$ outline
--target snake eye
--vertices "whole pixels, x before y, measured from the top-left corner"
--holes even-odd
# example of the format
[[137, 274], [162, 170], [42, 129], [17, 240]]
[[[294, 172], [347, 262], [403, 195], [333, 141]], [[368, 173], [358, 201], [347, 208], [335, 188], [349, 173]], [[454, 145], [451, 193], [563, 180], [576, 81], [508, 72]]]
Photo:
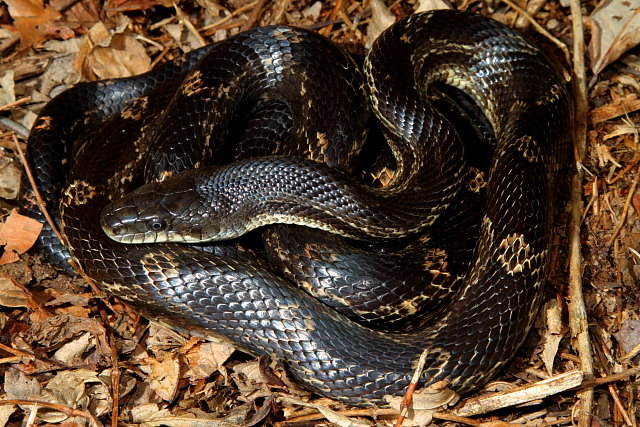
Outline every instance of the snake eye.
[[148, 221], [147, 226], [150, 231], [157, 232], [163, 231], [166, 228], [167, 224], [165, 220], [157, 218], [155, 218]]

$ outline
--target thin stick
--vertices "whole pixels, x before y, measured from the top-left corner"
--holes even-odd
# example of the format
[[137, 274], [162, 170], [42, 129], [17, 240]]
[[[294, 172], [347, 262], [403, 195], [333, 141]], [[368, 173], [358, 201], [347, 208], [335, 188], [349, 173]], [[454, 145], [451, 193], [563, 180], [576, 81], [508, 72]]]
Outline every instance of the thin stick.
[[614, 242], [625, 223], [626, 218], [631, 202], [632, 198], [635, 193], [640, 177], [640, 168], [638, 168], [631, 187], [627, 196], [621, 217], [620, 216], [619, 222], [615, 229], [613, 234], [608, 243], [608, 247]]
[[79, 410], [63, 405], [41, 401], [35, 400], [11, 399], [6, 400], [0, 400], [0, 405], [13, 405], [34, 406], [36, 411], [38, 406], [52, 409], [61, 412], [70, 417], [74, 417], [78, 416], [88, 420], [91, 425], [95, 427], [99, 427], [100, 425], [97, 420], [92, 414]]
[[108, 317], [103, 307], [101, 307], [99, 311], [103, 322], [109, 345], [112, 359], [111, 374], [112, 398], [112, 406], [111, 423], [112, 427], [117, 427], [118, 423], [119, 401], [120, 371], [117, 346], [116, 345], [116, 341], [111, 327], [108, 321]]
[[457, 423], [461, 423], [473, 426], [480, 426], [482, 423], [471, 418], [455, 415], [450, 413], [446, 413], [436, 412], [431, 416], [435, 419], [439, 419], [448, 421], [452, 421]]
[[258, 0], [257, 4], [256, 5], [249, 16], [248, 20], [245, 23], [241, 28], [241, 32], [249, 29], [252, 28], [257, 21], [261, 11], [266, 3], [266, 0]]
[[[578, 172], [571, 178], [571, 187], [569, 211], [569, 301], [568, 307], [570, 328], [580, 360], [581, 369], [587, 377], [592, 377], [594, 372], [588, 327], [588, 322], [582, 288], [582, 265], [580, 239], [580, 222], [583, 210], [582, 195], [582, 168], [578, 167]], [[581, 165], [586, 150], [587, 132], [587, 104], [586, 81], [584, 62], [585, 44], [580, 0], [571, 0], [572, 29], [574, 42], [573, 47], [573, 84], [576, 112], [575, 143], [576, 166]], [[579, 391], [580, 407], [578, 427], [589, 427], [591, 423], [591, 417], [594, 394], [593, 387]]]
[[222, 25], [237, 16], [245, 12], [254, 8], [258, 4], [258, 0], [256, 0], [235, 10], [231, 13], [223, 18], [222, 18], [214, 23], [204, 27], [201, 27], [200, 31], [208, 31], [218, 27]]
[[16, 149], [18, 152], [29, 181], [36, 199], [36, 202], [41, 212], [42, 212], [53, 231], [61, 242], [64, 242], [62, 235], [58, 229], [52, 217], [50, 216], [45, 203], [38, 189], [34, 178], [31, 170], [24, 153], [14, 133], [13, 138]]
[[31, 99], [28, 95], [27, 97], [19, 99], [15, 101], [0, 107], [0, 112], [8, 110], [16, 107], [22, 105], [31, 101]]
[[425, 365], [428, 353], [428, 349], [425, 349], [422, 353], [420, 357], [412, 378], [408, 386], [400, 407], [400, 414], [397, 419], [395, 427], [401, 427], [404, 420], [405, 419], [412, 401], [413, 395], [416, 389], [421, 375]]
[[186, 26], [189, 31], [197, 40], [201, 47], [205, 46], [207, 43], [200, 33], [198, 31], [190, 20], [188, 16], [184, 13], [177, 3], [173, 3], [174, 7], [177, 16], [180, 21]]

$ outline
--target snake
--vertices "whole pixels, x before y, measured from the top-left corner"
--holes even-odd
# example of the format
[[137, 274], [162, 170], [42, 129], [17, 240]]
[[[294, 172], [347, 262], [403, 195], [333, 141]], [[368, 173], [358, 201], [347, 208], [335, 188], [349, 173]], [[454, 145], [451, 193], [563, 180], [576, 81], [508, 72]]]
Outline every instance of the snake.
[[[356, 406], [387, 405], [386, 397], [405, 393], [421, 355], [427, 359], [418, 384], [425, 387], [441, 381], [460, 394], [472, 393], [496, 375], [513, 357], [536, 319], [550, 262], [551, 236], [560, 172], [568, 162], [572, 140], [572, 108], [565, 81], [557, 66], [518, 32], [487, 17], [463, 11], [445, 10], [414, 14], [395, 23], [376, 39], [361, 71], [348, 53], [313, 31], [282, 25], [255, 28], [189, 53], [140, 76], [78, 84], [50, 101], [40, 113], [29, 136], [27, 154], [41, 192], [58, 219], [71, 264], [106, 292], [125, 301], [148, 318], [201, 337], [231, 343], [249, 353], [276, 358], [296, 381], [316, 393]], [[212, 237], [226, 239], [275, 222], [302, 241], [325, 245], [306, 225], [355, 239], [359, 248], [399, 238], [404, 248], [430, 238], [418, 237], [457, 204], [464, 175], [464, 147], [453, 126], [431, 105], [430, 94], [435, 86], [460, 90], [482, 111], [495, 136], [486, 182], [486, 201], [478, 217], [477, 236], [459, 287], [438, 317], [410, 331], [383, 331], [364, 325], [323, 304], [233, 241], [202, 247], [163, 241], [169, 238], [189, 243]], [[361, 154], [371, 110], [380, 123], [396, 160], [397, 175], [386, 188], [373, 189], [348, 178]], [[223, 210], [244, 212], [260, 221], [253, 224], [197, 223]], [[237, 150], [218, 142], [232, 136], [257, 153], [256, 159], [240, 158], [225, 166]], [[259, 132], [246, 138], [238, 128], [248, 124]], [[152, 202], [141, 212], [132, 197]], [[237, 111], [252, 111], [253, 119], [242, 118]], [[287, 184], [282, 175], [296, 175], [295, 183]], [[455, 236], [455, 230], [440, 230], [444, 236]], [[252, 209], [236, 207], [247, 199]], [[48, 251], [54, 255], [62, 249], [58, 244]]]

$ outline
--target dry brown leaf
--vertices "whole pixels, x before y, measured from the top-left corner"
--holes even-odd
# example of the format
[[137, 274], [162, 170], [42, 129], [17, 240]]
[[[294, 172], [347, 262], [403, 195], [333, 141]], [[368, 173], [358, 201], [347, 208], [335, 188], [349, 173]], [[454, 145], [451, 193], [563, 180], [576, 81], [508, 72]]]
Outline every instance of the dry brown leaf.
[[414, 13], [434, 10], [445, 9], [451, 9], [450, 4], [445, 0], [419, 0], [418, 5]]
[[623, 0], [604, 0], [594, 11], [591, 16], [592, 26], [592, 37], [588, 49], [592, 71], [595, 77], [609, 64], [617, 59], [628, 50], [640, 43], [640, 7], [637, 1]]
[[10, 104], [16, 101], [15, 92], [14, 70], [10, 69], [3, 73], [0, 77], [0, 107]]
[[345, 416], [325, 406], [311, 403], [287, 396], [282, 396], [280, 399], [285, 406], [289, 406], [296, 405], [316, 409], [329, 421], [341, 427], [365, 427], [370, 426], [373, 424], [366, 420], [358, 419]]
[[61, 18], [61, 14], [49, 5], [45, 6], [42, 0], [4, 0], [9, 8], [9, 13], [14, 20], [13, 23], [21, 38], [22, 45], [28, 47], [49, 38], [57, 38], [68, 39], [74, 37], [74, 32], [69, 28], [56, 23]]
[[82, 355], [90, 349], [94, 347], [93, 339], [91, 334], [88, 332], [65, 344], [55, 352], [52, 358], [67, 365], [71, 365], [82, 357]]
[[19, 286], [9, 277], [0, 277], [0, 306], [9, 307], [31, 307], [33, 304], [30, 295], [27, 294], [24, 289]]
[[13, 210], [6, 220], [4, 224], [1, 224], [0, 233], [0, 245], [4, 245], [4, 252], [0, 258], [0, 265], [17, 261], [19, 257], [18, 255], [24, 253], [32, 247], [36, 240], [42, 228], [43, 224], [28, 217], [18, 214], [16, 210]]
[[169, 402], [173, 400], [178, 390], [178, 385], [180, 378], [180, 364], [177, 359], [167, 354], [162, 361], [157, 360], [153, 358], [148, 358], [144, 360], [147, 366], [140, 366], [141, 370], [148, 372], [151, 387], [162, 399]]
[[245, 404], [231, 409], [226, 417], [222, 418], [218, 418], [213, 414], [208, 413], [196, 408], [185, 411], [175, 411], [179, 414], [172, 414], [169, 410], [153, 411], [153, 405], [145, 405], [149, 407], [140, 409], [136, 408], [132, 412], [134, 422], [140, 423], [140, 427], [154, 427], [158, 426], [181, 427], [236, 427], [240, 425], [246, 425], [245, 422], [253, 408], [250, 404]]
[[[411, 425], [424, 426], [430, 424], [434, 413], [457, 403], [459, 399], [459, 395], [454, 391], [440, 383], [436, 383], [431, 386], [417, 391], [413, 395], [411, 405], [407, 414], [407, 419], [411, 420], [412, 424], [407, 422], [403, 425]], [[389, 406], [400, 411], [404, 396], [385, 396], [385, 400], [389, 403]]]
[[7, 157], [0, 158], [0, 197], [9, 200], [15, 200], [18, 196], [21, 183], [22, 168], [18, 160]]
[[221, 368], [234, 351], [234, 348], [227, 345], [207, 342], [196, 346], [189, 350], [186, 354], [188, 368], [185, 376], [194, 379], [203, 379], [208, 377]]
[[613, 334], [617, 340], [620, 344], [624, 353], [628, 353], [635, 347], [640, 344], [640, 319], [627, 319], [622, 325], [621, 329], [617, 332]]
[[42, 398], [42, 388], [36, 378], [32, 378], [26, 375], [18, 369], [10, 367], [4, 375], [4, 384], [3, 388], [6, 393], [6, 398], [10, 399], [33, 400], [37, 400]]
[[[76, 370], [62, 371], [57, 373], [47, 384], [42, 394], [42, 400], [63, 405], [74, 408], [78, 407], [83, 408], [91, 407], [92, 409], [99, 408], [99, 411], [92, 414], [97, 417], [105, 413], [111, 405], [111, 400], [108, 386], [98, 377], [96, 373], [86, 369], [78, 369]], [[39, 411], [38, 415], [44, 420], [48, 422], [61, 422], [69, 418], [64, 414], [58, 411], [48, 410], [44, 408]], [[106, 399], [103, 405], [98, 405], [96, 400], [102, 400]], [[87, 393], [89, 386], [93, 386], [90, 393]], [[83, 424], [82, 418], [77, 420]]]
[[110, 12], [121, 12], [128, 11], [145, 10], [157, 5], [161, 5], [165, 7], [172, 7], [173, 3], [169, 0], [107, 0], [104, 8]]
[[76, 60], [76, 67], [89, 80], [134, 76], [150, 70], [151, 66], [151, 61], [143, 46], [128, 29], [129, 20], [124, 18], [119, 26], [114, 31], [109, 31], [103, 23], [99, 22], [92, 26], [85, 38]]
[[553, 363], [558, 350], [559, 345], [563, 335], [562, 332], [562, 321], [561, 319], [562, 311], [561, 307], [557, 304], [556, 300], [552, 300], [545, 305], [546, 323], [546, 328], [544, 334], [544, 346], [541, 357], [545, 365], [545, 367], [549, 375], [553, 375]]
[[81, 317], [65, 314], [60, 314], [35, 324], [31, 328], [31, 332], [32, 340], [44, 346], [50, 346], [68, 342], [88, 332], [92, 335], [97, 338], [96, 343], [97, 352], [104, 357], [110, 356], [111, 352], [107, 342], [106, 333], [103, 326], [96, 319]]
[[367, 38], [366, 47], [370, 48], [376, 38], [387, 28], [395, 22], [395, 17], [394, 15], [381, 0], [371, 0], [371, 20], [367, 29]]

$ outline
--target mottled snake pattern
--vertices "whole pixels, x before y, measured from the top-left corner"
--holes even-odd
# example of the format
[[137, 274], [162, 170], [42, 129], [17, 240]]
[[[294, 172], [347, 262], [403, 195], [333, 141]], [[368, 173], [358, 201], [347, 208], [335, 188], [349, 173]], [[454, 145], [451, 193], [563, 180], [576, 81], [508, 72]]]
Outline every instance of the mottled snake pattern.
[[[141, 76], [80, 84], [53, 99], [41, 112], [28, 141], [28, 154], [39, 187], [58, 217], [73, 264], [108, 293], [128, 302], [145, 316], [199, 336], [229, 342], [254, 354], [269, 355], [280, 361], [298, 382], [321, 394], [355, 405], [385, 404], [384, 396], [404, 394], [422, 351], [427, 350], [427, 363], [421, 377], [421, 387], [444, 379], [458, 393], [467, 393], [483, 385], [513, 357], [535, 320], [550, 262], [550, 243], [559, 170], [569, 161], [573, 115], [563, 77], [543, 54], [514, 30], [483, 16], [457, 11], [437, 11], [412, 15], [387, 29], [374, 44], [362, 73], [345, 52], [314, 32], [285, 26], [259, 27], [196, 51]], [[408, 332], [379, 331], [362, 325], [324, 305], [234, 244], [213, 245], [206, 250], [174, 243], [123, 244], [106, 237], [99, 220], [103, 208], [148, 181], [160, 180], [175, 172], [234, 158], [246, 165], [253, 161], [216, 142], [235, 134], [240, 107], [254, 112], [253, 124], [274, 116], [279, 118], [262, 137], [253, 137], [252, 146], [277, 134], [276, 160], [301, 155], [310, 168], [333, 169], [339, 178], [351, 172], [361, 152], [370, 105], [391, 144], [404, 144], [403, 153], [395, 152], [398, 172], [388, 189], [392, 205], [379, 207], [391, 219], [393, 209], [430, 218], [407, 225], [409, 234], [428, 228], [443, 210], [453, 207], [462, 179], [462, 148], [450, 124], [431, 108], [428, 95], [433, 85], [451, 86], [465, 93], [484, 113], [496, 139], [486, 181], [486, 204], [478, 219], [478, 238], [457, 291], [439, 317]], [[366, 240], [357, 222], [345, 232], [321, 210], [312, 207], [313, 213], [333, 225], [323, 228]], [[310, 216], [293, 203], [279, 207], [278, 216]], [[54, 255], [61, 251], [46, 235], [44, 244]], [[380, 225], [376, 236], [395, 226], [391, 222]], [[360, 208], [344, 215], [355, 218]], [[279, 139], [293, 142], [283, 148]]]

